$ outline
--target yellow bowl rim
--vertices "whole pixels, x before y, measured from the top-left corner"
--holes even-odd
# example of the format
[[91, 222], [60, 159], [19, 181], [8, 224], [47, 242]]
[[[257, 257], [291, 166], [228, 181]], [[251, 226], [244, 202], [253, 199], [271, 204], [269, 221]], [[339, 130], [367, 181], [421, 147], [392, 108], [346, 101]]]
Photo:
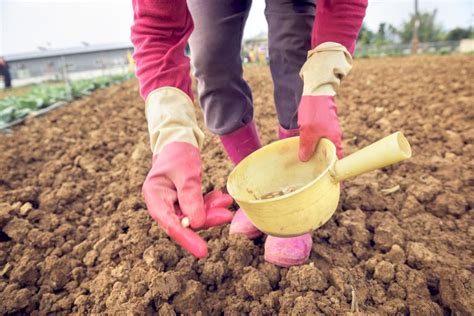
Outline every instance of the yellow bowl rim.
[[[305, 190], [313, 185], [329, 172], [329, 171], [335, 163], [337, 158], [335, 145], [327, 138], [322, 138], [321, 141], [326, 141], [330, 144], [332, 152], [332, 159], [326, 168], [321, 172], [319, 176], [302, 187], [292, 192], [276, 197], [265, 199], [258, 199], [245, 201], [245, 200], [235, 200], [240, 201], [245, 203], [249, 203], [256, 204], [272, 202], [288, 198], [301, 192]], [[299, 136], [295, 137], [292, 137], [281, 140], [278, 140], [260, 148], [249, 155], [240, 162], [242, 162], [248, 159], [257, 152], [274, 145], [280, 142], [292, 141]], [[230, 179], [238, 167], [238, 164], [232, 171], [229, 175], [228, 179]], [[232, 196], [232, 194], [229, 189], [228, 180], [226, 185], [228, 193]]]

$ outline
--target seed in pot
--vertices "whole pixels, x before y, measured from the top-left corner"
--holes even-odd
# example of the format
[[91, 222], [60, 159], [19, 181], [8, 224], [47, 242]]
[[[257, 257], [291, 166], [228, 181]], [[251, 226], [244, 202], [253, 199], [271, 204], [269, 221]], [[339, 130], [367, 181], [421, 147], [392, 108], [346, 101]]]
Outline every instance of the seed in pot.
[[290, 186], [285, 188], [284, 188], [281, 190], [273, 192], [268, 193], [262, 196], [261, 199], [268, 199], [273, 198], [287, 194], [297, 190], [299, 188], [296, 186]]
[[262, 199], [268, 199], [278, 197], [283, 195], [286, 194], [284, 191], [277, 191], [275, 192], [271, 192], [262, 196]]

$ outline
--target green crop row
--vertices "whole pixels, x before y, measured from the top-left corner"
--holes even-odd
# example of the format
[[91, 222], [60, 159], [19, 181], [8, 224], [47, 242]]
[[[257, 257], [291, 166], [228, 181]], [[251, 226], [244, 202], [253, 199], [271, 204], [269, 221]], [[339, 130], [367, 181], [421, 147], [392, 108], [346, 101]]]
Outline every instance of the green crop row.
[[44, 84], [33, 87], [30, 91], [23, 95], [19, 96], [10, 96], [0, 99], [0, 128], [5, 125], [11, 122], [25, 117], [31, 113], [48, 107], [57, 102], [64, 101], [68, 102], [89, 94], [93, 91], [99, 89], [104, 88], [112, 84], [122, 82], [130, 78], [130, 75], [114, 75], [112, 76], [100, 77], [92, 79], [72, 81], [70, 85], [62, 84]]

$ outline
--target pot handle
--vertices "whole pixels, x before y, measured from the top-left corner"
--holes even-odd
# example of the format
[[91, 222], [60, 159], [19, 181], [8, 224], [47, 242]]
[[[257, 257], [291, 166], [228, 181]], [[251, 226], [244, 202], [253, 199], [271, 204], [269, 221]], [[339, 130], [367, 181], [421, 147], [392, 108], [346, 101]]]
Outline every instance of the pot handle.
[[396, 132], [388, 136], [336, 162], [331, 172], [334, 179], [338, 182], [357, 176], [361, 174], [391, 165], [406, 159], [410, 158], [412, 154], [410, 144], [401, 132]]

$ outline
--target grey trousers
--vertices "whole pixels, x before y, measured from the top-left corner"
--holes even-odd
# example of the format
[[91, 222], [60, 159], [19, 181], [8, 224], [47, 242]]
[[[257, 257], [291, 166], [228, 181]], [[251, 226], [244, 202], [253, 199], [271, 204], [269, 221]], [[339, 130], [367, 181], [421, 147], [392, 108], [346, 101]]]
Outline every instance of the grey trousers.
[[[203, 110], [206, 124], [210, 131], [219, 135], [224, 135], [232, 132], [253, 120], [253, 106], [251, 89], [242, 77], [243, 72], [241, 56], [241, 45], [244, 28], [251, 5], [252, 0], [188, 0], [188, 6], [194, 21], [194, 30], [189, 41], [194, 74], [198, 81], [199, 100]], [[279, 123], [285, 129], [297, 129], [297, 111], [302, 92], [303, 84], [299, 76], [299, 72], [306, 59], [307, 52], [311, 47], [311, 35], [315, 12], [315, 0], [266, 0], [265, 14], [268, 25], [268, 41], [270, 66], [274, 87], [274, 97]]]

